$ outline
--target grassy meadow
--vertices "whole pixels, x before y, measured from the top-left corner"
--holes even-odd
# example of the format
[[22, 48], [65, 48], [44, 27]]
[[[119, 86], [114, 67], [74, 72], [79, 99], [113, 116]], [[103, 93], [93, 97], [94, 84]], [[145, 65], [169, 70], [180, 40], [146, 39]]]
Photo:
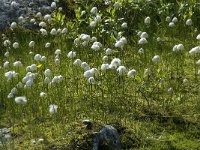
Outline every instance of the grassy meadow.
[[[158, 149], [167, 150], [198, 150], [200, 145], [200, 27], [198, 23], [200, 19], [200, 4], [195, 1], [185, 1], [177, 2], [164, 0], [160, 1], [148, 1], [144, 0], [138, 1], [84, 1], [68, 1], [52, 2], [51, 6], [56, 10], [49, 14], [38, 13], [28, 18], [21, 18], [16, 22], [12, 22], [8, 28], [1, 32], [0, 47], [0, 129], [6, 128], [10, 130], [9, 134], [0, 133], [0, 149], [33, 150], [92, 150], [93, 133], [99, 131], [104, 125], [109, 124], [116, 128], [120, 136], [121, 149], [136, 150], [154, 150]], [[35, 25], [35, 29], [28, 29], [21, 26], [23, 19]], [[93, 124], [92, 130], [88, 130], [81, 122], [88, 118]], [[104, 150], [111, 149], [105, 142], [98, 148]]]

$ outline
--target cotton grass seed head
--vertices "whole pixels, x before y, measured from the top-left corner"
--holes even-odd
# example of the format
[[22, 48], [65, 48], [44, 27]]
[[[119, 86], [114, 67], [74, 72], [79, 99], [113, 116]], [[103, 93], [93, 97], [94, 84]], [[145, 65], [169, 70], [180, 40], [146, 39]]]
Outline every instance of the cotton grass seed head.
[[18, 105], [19, 104], [25, 105], [27, 103], [27, 99], [26, 96], [17, 96], [19, 97], [15, 97], [15, 101]]

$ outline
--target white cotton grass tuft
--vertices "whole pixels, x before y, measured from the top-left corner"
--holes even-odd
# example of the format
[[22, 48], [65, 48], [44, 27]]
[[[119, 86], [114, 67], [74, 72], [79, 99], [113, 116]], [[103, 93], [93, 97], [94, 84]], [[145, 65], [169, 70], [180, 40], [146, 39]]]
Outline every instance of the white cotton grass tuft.
[[79, 66], [81, 66], [82, 62], [80, 59], [76, 59], [73, 64]]
[[44, 75], [47, 77], [51, 76], [52, 73], [50, 69], [46, 69], [44, 72]]
[[136, 77], [134, 76], [138, 73], [137, 72], [135, 69], [131, 69], [133, 70], [128, 71], [128, 75], [127, 73], [128, 77]]
[[110, 66], [108, 67], [112, 68], [116, 68], [121, 65], [121, 60], [118, 58], [114, 58], [111, 62]]
[[58, 113], [57, 112], [58, 106], [54, 104], [51, 104], [49, 107], [49, 113], [52, 114]]
[[67, 55], [68, 58], [75, 58], [76, 56], [76, 52], [72, 51], [70, 51]]
[[102, 72], [104, 70], [110, 69], [109, 68], [109, 64], [102, 64], [101, 67]]
[[25, 105], [27, 103], [27, 99], [26, 96], [17, 96], [19, 97], [15, 97], [15, 101], [18, 105], [19, 104]]
[[200, 34], [198, 34], [196, 38], [198, 40], [200, 40]]
[[46, 97], [47, 94], [44, 92], [40, 92], [40, 97], [42, 98]]
[[117, 69], [117, 71], [120, 76], [125, 74], [127, 70], [125, 66], [119, 66]]
[[4, 53], [4, 56], [8, 58], [10, 56], [9, 53], [10, 55], [9, 51], [8, 51]]
[[177, 44], [179, 45], [175, 45], [173, 48], [174, 53], [176, 51], [184, 50], [184, 48], [183, 44]]
[[193, 48], [189, 51], [189, 54], [193, 54], [200, 53], [200, 46], [197, 46]]
[[148, 25], [149, 23], [150, 25], [151, 20], [149, 16], [144, 19], [144, 23]]
[[14, 42], [13, 45], [14, 50], [15, 49], [19, 48], [19, 43], [18, 42]]
[[15, 61], [13, 64], [14, 67], [19, 67], [23, 66], [21, 62], [22, 61]]
[[159, 55], [155, 55], [152, 59], [153, 62], [156, 63], [160, 60], [160, 56]]
[[139, 45], [143, 45], [148, 43], [149, 42], [145, 39], [147, 38], [141, 38], [138, 42]]
[[89, 77], [88, 79], [88, 83], [91, 84], [95, 84], [95, 80], [94, 77]]
[[187, 19], [186, 22], [187, 27], [188, 26], [192, 26], [193, 22], [192, 23], [192, 19]]
[[29, 43], [29, 47], [34, 47], [35, 46], [35, 42], [34, 41], [30, 41]]

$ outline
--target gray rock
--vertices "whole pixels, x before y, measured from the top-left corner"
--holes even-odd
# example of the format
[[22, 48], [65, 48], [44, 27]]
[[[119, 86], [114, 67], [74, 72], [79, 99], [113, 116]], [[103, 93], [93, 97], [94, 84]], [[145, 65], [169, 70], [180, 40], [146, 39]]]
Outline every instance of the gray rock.
[[120, 138], [118, 133], [116, 129], [110, 125], [107, 125], [101, 129], [100, 132], [97, 132], [96, 135], [95, 139], [94, 137], [93, 149], [91, 150], [97, 150], [99, 149], [99, 145], [102, 143], [106, 143], [111, 149], [121, 149], [121, 147]]
[[[22, 26], [29, 28], [33, 28], [33, 24], [29, 23], [30, 16], [32, 16], [38, 12], [40, 12], [44, 15], [47, 13], [51, 13], [53, 10], [49, 7], [50, 5], [50, 0], [4, 0], [0, 0], [0, 30], [2, 30], [9, 26], [13, 21], [17, 22], [18, 18], [21, 16], [23, 16], [25, 18], [25, 22], [21, 23]], [[16, 5], [12, 5], [10, 4], [14, 1], [16, 2]]]

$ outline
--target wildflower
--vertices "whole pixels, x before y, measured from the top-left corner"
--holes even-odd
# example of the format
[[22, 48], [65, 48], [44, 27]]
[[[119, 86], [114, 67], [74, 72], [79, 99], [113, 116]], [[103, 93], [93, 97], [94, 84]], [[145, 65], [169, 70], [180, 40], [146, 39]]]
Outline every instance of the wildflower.
[[52, 43], [47, 42], [45, 45], [45, 48], [49, 48], [51, 44]]
[[44, 75], [47, 77], [51, 76], [51, 70], [50, 69], [46, 69], [44, 72]]
[[53, 114], [57, 112], [57, 110], [58, 106], [54, 104], [52, 104], [49, 106], [49, 110], [50, 114]]
[[98, 75], [99, 74], [99, 70], [98, 72], [97, 68], [93, 68], [91, 69], [90, 70], [91, 74], [94, 75]]
[[61, 32], [62, 34], [66, 34], [67, 32], [67, 28], [63, 28]]
[[76, 65], [81, 66], [82, 62], [80, 59], [76, 59], [73, 64]]
[[88, 79], [88, 83], [93, 84], [95, 84], [95, 80], [94, 77], [89, 77]]
[[93, 20], [90, 24], [90, 27], [95, 27], [96, 26], [96, 22], [94, 21]]
[[33, 139], [32, 138], [31, 142], [34, 146], [36, 143], [37, 142]]
[[9, 99], [13, 98], [14, 96], [14, 94], [13, 93], [9, 93], [7, 97]]
[[109, 64], [102, 64], [101, 66], [101, 70], [105, 70], [109, 69]]
[[19, 104], [25, 105], [27, 102], [27, 98], [24, 96], [18, 96], [20, 97], [15, 97], [15, 101], [18, 105]]
[[4, 61], [3, 67], [6, 68], [9, 66], [9, 62], [7, 60], [5, 63]]
[[85, 15], [86, 13], [86, 11], [84, 10], [82, 11], [81, 12], [81, 16]]
[[13, 48], [17, 49], [18, 47], [19, 49], [19, 43], [18, 42], [14, 42], [13, 44]]
[[148, 34], [146, 32], [142, 32], [140, 36], [140, 38], [146, 38], [144, 39], [148, 38]]
[[97, 11], [97, 7], [93, 7], [90, 12], [95, 15], [96, 13], [97, 15], [98, 9]]
[[166, 19], [167, 22], [171, 22], [171, 17], [167, 16]]
[[126, 71], [126, 67], [124, 66], [119, 66], [117, 69], [118, 74], [120, 75], [124, 75], [124, 74]]
[[11, 45], [11, 42], [9, 40], [5, 40], [3, 43], [4, 46], [6, 47]]
[[108, 61], [108, 56], [103, 56], [102, 60], [105, 62]]
[[46, 56], [42, 56], [41, 59], [42, 62], [46, 61]]
[[173, 23], [177, 23], [178, 21], [177, 17], [174, 17], [172, 20]]
[[59, 49], [58, 48], [55, 52], [56, 55], [60, 55], [61, 54], [61, 50]]
[[200, 65], [200, 59], [195, 63], [198, 65]]
[[144, 53], [144, 49], [142, 48], [141, 47], [138, 51], [139, 54], [143, 54]]
[[57, 33], [57, 32], [55, 28], [53, 28], [50, 32], [51, 35], [56, 35]]
[[128, 27], [126, 22], [125, 22], [123, 23], [122, 23], [121, 27], [123, 28], [127, 28]]
[[112, 53], [112, 49], [108, 48], [106, 50], [106, 55], [111, 55]]
[[117, 68], [117, 67], [121, 65], [121, 60], [118, 58], [114, 58], [111, 62], [111, 67]]
[[90, 69], [90, 67], [86, 62], [82, 62], [81, 65], [81, 66], [85, 71]]
[[40, 13], [39, 11], [36, 15], [36, 17], [42, 17], [41, 11]]
[[15, 87], [11, 89], [10, 93], [15, 94], [17, 93], [17, 88]]
[[131, 69], [133, 70], [128, 71], [128, 77], [134, 77], [136, 74], [137, 73], [135, 69]]
[[161, 42], [161, 38], [159, 36], [157, 39], [157, 42]]
[[14, 71], [9, 71], [4, 74], [7, 79], [8, 77], [8, 80], [12, 79], [12, 78], [17, 76], [18, 74]]
[[34, 23], [32, 24], [36, 23], [36, 21], [33, 17], [30, 21], [30, 23]]
[[16, 22], [12, 22], [10, 26], [13, 30], [14, 29], [17, 27], [17, 23]]
[[51, 4], [51, 8], [55, 9], [56, 7], [56, 2], [52, 2]]
[[147, 38], [141, 38], [138, 42], [139, 45], [143, 45], [148, 43], [149, 42], [145, 39]]
[[15, 67], [19, 67], [23, 65], [22, 64], [21, 61], [17, 61], [13, 63], [14, 68]]
[[37, 65], [36, 64], [32, 64], [30, 67], [30, 70], [33, 71], [37, 70]]
[[159, 55], [155, 55], [152, 59], [153, 62], [155, 63], [159, 61], [160, 60], [160, 56]]
[[11, 7], [15, 8], [19, 6], [19, 3], [18, 3], [14, 1], [11, 2]]
[[187, 26], [191, 26], [192, 24], [192, 20], [191, 19], [187, 19], [186, 24]]
[[47, 95], [46, 94], [45, 92], [41, 92], [40, 95], [41, 98], [43, 98]]
[[46, 30], [42, 28], [41, 27], [40, 31], [43, 36], [47, 35], [48, 34]]
[[41, 57], [43, 57], [39, 54], [37, 54], [34, 56], [34, 60], [39, 61], [41, 61]]
[[198, 34], [196, 38], [198, 40], [200, 40], [200, 34]]
[[120, 38], [117, 42], [116, 40], [115, 47], [117, 47], [123, 49], [124, 45], [127, 43], [127, 39], [124, 37]]
[[92, 74], [90, 70], [88, 70], [84, 72], [84, 76], [85, 78], [89, 78], [92, 77]]
[[29, 46], [30, 47], [34, 47], [35, 46], [35, 42], [34, 41], [30, 41]]
[[189, 51], [189, 54], [193, 54], [200, 53], [200, 46], [197, 46], [193, 48]]
[[43, 138], [40, 138], [38, 139], [38, 143], [41, 143], [39, 144], [44, 143], [44, 139]]
[[183, 79], [183, 84], [185, 84], [189, 82], [188, 79], [184, 78], [186, 79]]
[[175, 26], [174, 22], [170, 22], [169, 25], [169, 27], [174, 27]]
[[42, 21], [42, 22], [39, 23], [39, 26], [43, 28], [46, 27], [46, 23]]
[[151, 19], [149, 18], [151, 17], [146, 17], [144, 21], [145, 24], [150, 24]]
[[76, 52], [72, 51], [70, 51], [67, 55], [68, 58], [72, 58], [76, 57]]
[[103, 45], [99, 42], [94, 42], [92, 46], [91, 45], [91, 49], [96, 50], [94, 51], [100, 50], [100, 49], [102, 46]]

